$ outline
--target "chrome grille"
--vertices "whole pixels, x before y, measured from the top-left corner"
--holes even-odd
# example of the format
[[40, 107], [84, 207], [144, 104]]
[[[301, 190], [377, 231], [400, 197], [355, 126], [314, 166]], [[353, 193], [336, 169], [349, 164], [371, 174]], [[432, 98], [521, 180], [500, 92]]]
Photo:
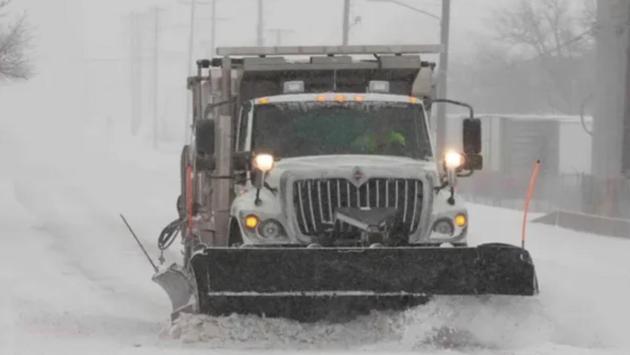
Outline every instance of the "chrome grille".
[[[296, 213], [297, 223], [302, 234], [312, 236], [317, 235], [331, 228], [334, 222], [334, 215], [337, 208], [342, 207], [376, 208], [381, 207], [395, 207], [404, 226], [404, 230], [408, 230], [410, 234], [416, 231], [420, 223], [420, 217], [422, 206], [422, 182], [417, 179], [403, 179], [373, 178], [358, 187], [346, 179], [333, 178], [329, 179], [310, 179], [295, 181], [293, 188], [293, 200]], [[341, 231], [351, 231], [351, 226], [341, 224]]]

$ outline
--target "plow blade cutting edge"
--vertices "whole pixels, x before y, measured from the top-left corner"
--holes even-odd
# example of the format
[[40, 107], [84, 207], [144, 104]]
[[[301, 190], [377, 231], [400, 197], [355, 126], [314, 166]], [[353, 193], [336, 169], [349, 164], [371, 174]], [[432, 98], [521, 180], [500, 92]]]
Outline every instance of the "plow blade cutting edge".
[[538, 291], [535, 270], [529, 253], [524, 249], [502, 244], [487, 244], [472, 248], [403, 247], [399, 248], [209, 248], [193, 256], [191, 262], [197, 289], [198, 312], [213, 315], [228, 315], [232, 313], [258, 314], [273, 317], [284, 317], [307, 321], [366, 313], [374, 309], [401, 309], [424, 303], [433, 295], [475, 295], [490, 294], [513, 295], [535, 295]]

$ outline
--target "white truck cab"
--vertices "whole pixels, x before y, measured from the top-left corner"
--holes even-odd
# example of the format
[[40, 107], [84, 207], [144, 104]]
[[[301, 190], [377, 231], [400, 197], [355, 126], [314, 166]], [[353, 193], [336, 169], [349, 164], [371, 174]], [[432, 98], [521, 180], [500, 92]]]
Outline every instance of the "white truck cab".
[[[365, 231], [345, 221], [338, 214], [339, 209], [356, 209], [392, 215], [392, 230], [386, 240], [372, 237], [368, 244], [393, 244], [433, 245], [445, 243], [465, 246], [468, 217], [465, 209], [459, 200], [449, 205], [449, 191], [440, 188], [443, 184], [441, 173], [443, 160], [435, 156], [435, 146], [423, 102], [418, 97], [380, 93], [325, 92], [321, 93], [291, 93], [252, 99], [244, 106], [236, 131], [235, 152], [252, 152], [253, 159], [268, 159], [259, 190], [252, 181], [251, 174], [235, 184], [236, 196], [230, 209], [231, 220], [230, 233], [232, 242], [247, 245], [318, 245], [355, 246], [367, 243]], [[284, 86], [304, 87], [303, 83], [293, 82]]]

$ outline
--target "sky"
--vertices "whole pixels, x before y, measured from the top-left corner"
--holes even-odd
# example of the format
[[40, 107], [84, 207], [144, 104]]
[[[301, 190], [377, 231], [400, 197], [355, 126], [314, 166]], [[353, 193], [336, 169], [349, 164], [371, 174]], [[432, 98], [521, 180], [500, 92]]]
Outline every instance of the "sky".
[[[148, 11], [156, 5], [165, 12], [164, 17], [176, 18], [165, 31], [183, 32], [187, 34], [189, 0], [58, 0], [54, 1], [38, 0], [17, 0], [12, 7], [27, 10], [32, 22], [41, 30], [39, 35], [48, 34], [51, 27], [55, 30], [68, 27], [80, 30], [89, 54], [101, 54], [105, 51], [120, 47], [120, 36], [124, 21], [124, 16], [133, 11]], [[408, 10], [393, 3], [371, 0], [352, 0], [351, 17], [361, 16], [361, 22], [352, 27], [351, 38], [352, 43], [393, 42], [402, 43], [433, 42], [438, 40], [439, 24], [437, 20]], [[286, 35], [285, 44], [319, 43], [324, 44], [335, 44], [341, 41], [341, 30], [342, 0], [265, 0], [265, 24], [267, 28], [291, 29], [295, 32]], [[515, 0], [453, 0], [452, 5], [452, 50], [456, 53], [469, 51], [471, 46], [471, 34], [487, 32], [484, 24], [494, 9], [511, 5]], [[218, 45], [251, 45], [255, 42], [256, 16], [256, 0], [217, 0], [217, 16], [222, 19], [217, 26]], [[407, 0], [406, 3], [439, 15], [441, 2], [437, 0]], [[197, 17], [201, 31], [208, 30], [208, 26], [204, 26], [210, 16], [210, 7], [207, 1], [199, 1]], [[275, 41], [272, 33], [266, 33], [267, 41]]]
[[[182, 117], [185, 113], [186, 91], [184, 86], [187, 66], [190, 0], [14, 0], [10, 8], [12, 14], [26, 13], [33, 37], [31, 50], [36, 74], [29, 82], [0, 83], [0, 103], [6, 107], [23, 105], [25, 98], [40, 103], [26, 109], [11, 110], [27, 117], [55, 114], [56, 120], [46, 120], [45, 124], [56, 126], [63, 121], [71, 125], [80, 122], [128, 122], [131, 117], [129, 15], [135, 13], [140, 22], [142, 42], [136, 54], [142, 56], [143, 128], [148, 132], [153, 113], [151, 92], [153, 85], [158, 84], [158, 114], [162, 133], [171, 138], [179, 136], [171, 132], [181, 130]], [[350, 44], [410, 44], [439, 42], [439, 21], [388, 2], [369, 0], [351, 0], [351, 19], [361, 18], [350, 30]], [[342, 0], [265, 0], [265, 29], [291, 29], [282, 38], [282, 45], [335, 45], [341, 42]], [[452, 0], [451, 57], [455, 58], [473, 55], [476, 44], [493, 36], [486, 23], [495, 9], [511, 5], [516, 0]], [[216, 0], [217, 14], [217, 46], [243, 46], [256, 45], [257, 0]], [[200, 0], [195, 18], [197, 22], [194, 59], [210, 55], [210, 0]], [[158, 80], [153, 80], [153, 32], [156, 9], [159, 16], [159, 45]], [[439, 0], [406, 0], [405, 3], [439, 15], [441, 4]], [[272, 32], [265, 31], [265, 45], [275, 45], [277, 38]]]

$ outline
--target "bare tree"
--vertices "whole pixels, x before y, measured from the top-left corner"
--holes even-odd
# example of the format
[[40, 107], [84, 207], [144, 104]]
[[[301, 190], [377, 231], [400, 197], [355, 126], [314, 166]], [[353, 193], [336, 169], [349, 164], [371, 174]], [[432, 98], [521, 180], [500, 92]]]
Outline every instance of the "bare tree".
[[[588, 47], [588, 43], [591, 36], [592, 28], [583, 26], [588, 22], [573, 11], [567, 0], [539, 0], [535, 1], [521, 0], [515, 8], [505, 9], [497, 12], [494, 17], [497, 32], [499, 39], [514, 46], [533, 51], [542, 58], [559, 57], [566, 58], [581, 54]], [[584, 3], [584, 16], [592, 15], [592, 10], [588, 1]]]
[[7, 79], [26, 79], [30, 77], [32, 73], [32, 69], [28, 59], [27, 50], [30, 40], [28, 30], [25, 19], [25, 15], [20, 16], [17, 20], [10, 21], [6, 21], [7, 17], [6, 9], [11, 0], [0, 0], [0, 80]]
[[[508, 51], [516, 61], [526, 61], [537, 60], [546, 78], [543, 89], [548, 90], [548, 104], [554, 109], [564, 112], [575, 112], [583, 95], [575, 79], [576, 73], [583, 66], [582, 59], [592, 48], [592, 38], [594, 19], [593, 0], [584, 0], [580, 2], [564, 0], [521, 0], [515, 7], [498, 11], [493, 17], [498, 41], [508, 45]], [[582, 11], [577, 11], [578, 4]]]

